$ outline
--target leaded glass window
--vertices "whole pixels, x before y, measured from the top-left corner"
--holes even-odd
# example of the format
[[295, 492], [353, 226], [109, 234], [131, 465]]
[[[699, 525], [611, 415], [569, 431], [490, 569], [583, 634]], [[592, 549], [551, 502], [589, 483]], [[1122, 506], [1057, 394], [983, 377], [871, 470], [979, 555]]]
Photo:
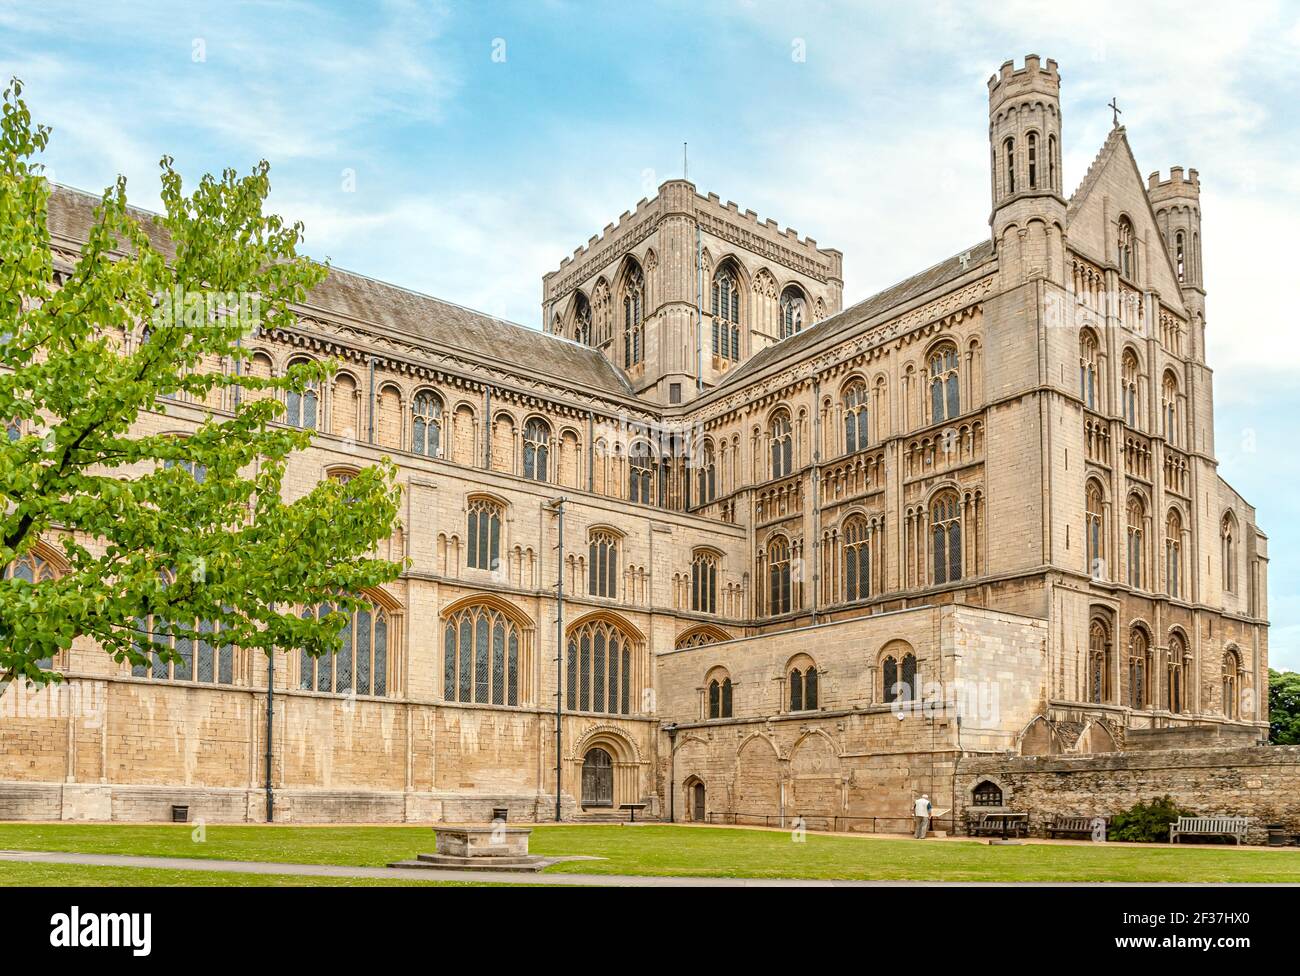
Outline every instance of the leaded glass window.
[[412, 408], [412, 449], [414, 453], [430, 457], [439, 457], [441, 445], [441, 430], [443, 407], [441, 397], [430, 391], [422, 391], [414, 398]]
[[[314, 657], [300, 650], [299, 675], [300, 689], [338, 694], [372, 695], [386, 698], [388, 694], [389, 655], [396, 649], [390, 647], [390, 636], [393, 632], [387, 611], [372, 604], [364, 604], [347, 616], [340, 632], [336, 648], [331, 652]], [[318, 607], [305, 609], [302, 613], [303, 619], [323, 619], [333, 611], [346, 612], [341, 608], [325, 604]]]
[[468, 513], [467, 536], [468, 567], [473, 568], [495, 570], [499, 567], [500, 558], [501, 508], [498, 504], [487, 499], [479, 498], [471, 500]]
[[593, 530], [589, 536], [588, 585], [589, 595], [607, 598], [617, 598], [618, 589], [619, 559], [618, 555], [619, 543], [618, 537], [606, 530]]
[[610, 714], [630, 714], [630, 698], [633, 639], [616, 624], [606, 619], [591, 620], [569, 633], [566, 649], [566, 704], [572, 709]]
[[524, 645], [524, 636], [518, 624], [499, 608], [483, 603], [463, 607], [444, 619], [443, 628], [444, 639], [443, 698], [451, 702], [516, 706], [520, 704], [521, 649]]

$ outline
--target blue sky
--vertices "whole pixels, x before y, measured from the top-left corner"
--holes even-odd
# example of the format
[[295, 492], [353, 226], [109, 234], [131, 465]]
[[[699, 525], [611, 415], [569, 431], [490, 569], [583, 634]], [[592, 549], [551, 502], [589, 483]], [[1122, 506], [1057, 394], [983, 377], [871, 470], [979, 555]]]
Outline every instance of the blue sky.
[[1300, 461], [1293, 445], [1300, 408], [1300, 334], [1287, 313], [1300, 208], [1300, 125], [1293, 110], [1300, 92], [1300, 10], [1282, 3], [1235, 2], [1189, 15], [1189, 4], [1090, 3], [1085, 17], [1069, 5], [1011, 0], [995, 6], [955, 4], [725, 3], [189, 3], [181, 13], [165, 3], [0, 3], [0, 73], [22, 77], [35, 116], [56, 127], [47, 160], [56, 181], [97, 191], [123, 172], [138, 205], [157, 207], [157, 159], [168, 152], [186, 175], [271, 161], [274, 209], [306, 223], [309, 251], [333, 263], [537, 327], [542, 274], [682, 167], [682, 141], [690, 143], [690, 177], [696, 185], [844, 251], [846, 305], [983, 238], [988, 232], [987, 78], [1004, 60], [1033, 52], [1061, 63], [1065, 183], [1077, 186], [1111, 124], [1106, 102], [1117, 96], [1142, 173], [1180, 164], [1201, 170], [1210, 364], [1214, 368], [1220, 472], [1254, 504], [1269, 539], [1273, 664], [1300, 669]]

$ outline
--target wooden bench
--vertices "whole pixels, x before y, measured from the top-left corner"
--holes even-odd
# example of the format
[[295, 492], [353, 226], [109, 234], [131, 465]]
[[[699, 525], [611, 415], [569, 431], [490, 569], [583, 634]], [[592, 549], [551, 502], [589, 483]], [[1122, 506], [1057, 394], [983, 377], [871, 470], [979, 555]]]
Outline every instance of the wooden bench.
[[619, 805], [620, 810], [628, 810], [630, 815], [629, 822], [635, 822], [635, 816], [637, 811], [646, 809], [647, 804], [643, 803], [624, 803]]
[[1093, 835], [1095, 817], [1082, 815], [1056, 815], [1045, 825], [1045, 833], [1049, 838], [1060, 835], [1083, 835], [1089, 837]]
[[1170, 825], [1169, 839], [1171, 843], [1184, 836], [1209, 836], [1232, 837], [1239, 846], [1245, 843], [1249, 819], [1242, 817], [1179, 817], [1175, 823]]
[[967, 826], [968, 836], [1028, 836], [1028, 815], [1023, 813], [991, 813], [968, 815]]

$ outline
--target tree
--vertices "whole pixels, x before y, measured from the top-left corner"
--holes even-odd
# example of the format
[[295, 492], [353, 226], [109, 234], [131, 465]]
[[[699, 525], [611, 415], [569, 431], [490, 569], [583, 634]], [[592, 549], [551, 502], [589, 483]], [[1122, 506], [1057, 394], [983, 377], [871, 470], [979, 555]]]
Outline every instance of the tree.
[[[310, 445], [311, 433], [274, 424], [288, 398], [326, 380], [334, 367], [324, 363], [295, 366], [272, 380], [237, 374], [250, 356], [248, 334], [294, 325], [293, 306], [328, 272], [297, 252], [303, 228], [261, 211], [269, 188], [269, 166], [263, 160], [247, 175], [205, 176], [188, 196], [169, 156], [161, 159], [162, 216], [128, 211], [123, 177], [103, 193], [87, 241], [71, 269], [56, 269], [47, 224], [48, 186], [36, 157], [47, 147], [50, 129], [33, 125], [16, 79], [4, 93], [0, 140], [0, 416], [9, 436], [0, 436], [0, 569], [8, 567], [0, 584], [0, 689], [17, 675], [36, 683], [60, 680], [49, 659], [86, 636], [118, 661], [147, 664], [151, 652], [176, 662], [180, 656], [142, 625], [151, 615], [178, 638], [211, 639], [210, 624], [219, 625], [222, 643], [265, 650], [300, 648], [314, 655], [331, 650], [362, 589], [396, 578], [402, 566], [373, 557], [377, 544], [394, 530], [400, 490], [390, 461], [365, 469], [346, 483], [326, 479], [301, 496], [286, 502], [284, 478], [290, 456]], [[223, 389], [234, 414], [211, 414], [186, 437], [163, 432], [157, 420], [179, 399], [202, 402]], [[64, 571], [32, 582], [13, 569], [43, 546], [50, 546]], [[294, 608], [326, 604], [338, 609], [320, 621], [303, 618]]]
[[1280, 745], [1300, 745], [1300, 673], [1292, 671], [1278, 672], [1269, 668], [1269, 703], [1270, 743]]

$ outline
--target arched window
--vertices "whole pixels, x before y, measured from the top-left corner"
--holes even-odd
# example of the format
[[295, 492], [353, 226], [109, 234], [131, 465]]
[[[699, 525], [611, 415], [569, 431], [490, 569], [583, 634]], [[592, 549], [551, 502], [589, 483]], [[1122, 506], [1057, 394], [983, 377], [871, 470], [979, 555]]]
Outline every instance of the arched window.
[[958, 354], [955, 345], [945, 345], [934, 351], [929, 357], [929, 376], [931, 399], [931, 423], [938, 423], [956, 418], [960, 413], [959, 399]]
[[1003, 792], [997, 785], [987, 780], [980, 782], [973, 790], [973, 806], [998, 807], [1003, 806]]
[[654, 504], [654, 485], [655, 463], [653, 448], [647, 441], [641, 440], [633, 443], [629, 450], [629, 500], [634, 503]]
[[693, 611], [712, 614], [717, 612], [717, 598], [718, 558], [716, 554], [707, 550], [697, 550], [693, 553], [691, 572], [691, 607]]
[[780, 298], [780, 339], [788, 338], [801, 331], [805, 323], [807, 302], [802, 291], [794, 285], [789, 285], [783, 291]]
[[1129, 585], [1135, 588], [1142, 588], [1146, 580], [1145, 505], [1140, 496], [1134, 494], [1129, 497], [1127, 508], [1127, 539], [1128, 579]]
[[523, 462], [523, 472], [526, 479], [542, 482], [548, 481], [549, 446], [551, 433], [549, 424], [544, 419], [533, 417], [526, 423], [524, 431]]
[[1221, 520], [1221, 570], [1222, 586], [1225, 591], [1235, 593], [1237, 588], [1237, 530], [1235, 516], [1229, 511]]
[[499, 566], [502, 509], [498, 503], [484, 498], [475, 498], [470, 501], [468, 512], [467, 539], [468, 567], [473, 568], [495, 571]]
[[1056, 162], [1056, 139], [1054, 135], [1050, 135], [1048, 141], [1049, 189], [1057, 189]]
[[1089, 701], [1095, 704], [1101, 704], [1109, 701], [1110, 671], [1110, 648], [1109, 633], [1103, 621], [1094, 619], [1090, 625], [1089, 634], [1089, 656], [1088, 683]]
[[1106, 579], [1105, 564], [1106, 533], [1103, 489], [1097, 480], [1089, 480], [1085, 489], [1086, 503], [1086, 514], [1085, 535], [1087, 566], [1090, 577], [1097, 579]]
[[775, 479], [789, 475], [793, 470], [792, 429], [789, 413], [783, 410], [774, 413], [769, 425], [769, 431], [771, 442], [771, 477]]
[[441, 432], [443, 405], [441, 398], [435, 392], [427, 391], [418, 392], [412, 402], [412, 451], [417, 454], [432, 457], [439, 457], [441, 453]]
[[1180, 283], [1185, 280], [1186, 256], [1186, 244], [1184, 231], [1179, 230], [1175, 236], [1175, 260], [1177, 277]]
[[791, 555], [789, 541], [783, 536], [776, 536], [770, 542], [767, 549], [769, 582], [769, 613], [773, 616], [791, 612]]
[[1166, 705], [1168, 710], [1173, 713], [1183, 712], [1184, 690], [1183, 674], [1186, 654], [1186, 646], [1181, 636], [1175, 633], [1170, 636], [1167, 658]]
[[1127, 216], [1122, 216], [1119, 221], [1117, 236], [1117, 261], [1120, 273], [1124, 277], [1134, 281], [1136, 275], [1135, 246], [1135, 238], [1133, 224]]
[[588, 572], [589, 595], [608, 598], [616, 598], [619, 567], [619, 541], [617, 536], [606, 530], [593, 530], [589, 535], [589, 549]]
[[861, 380], [852, 382], [845, 390], [843, 399], [844, 409], [845, 451], [849, 454], [865, 449], [868, 443], [868, 392], [865, 384]]
[[817, 710], [818, 706], [818, 675], [815, 665], [810, 664], [805, 667], [792, 668], [789, 675], [789, 710], [793, 712]]
[[1177, 600], [1182, 597], [1182, 527], [1180, 513], [1175, 509], [1170, 509], [1168, 514], [1165, 533], [1167, 588], [1169, 595]]
[[1144, 631], [1135, 627], [1130, 632], [1128, 671], [1129, 695], [1129, 707], [1139, 709], [1148, 707], [1150, 702], [1150, 660], [1149, 641]]
[[732, 697], [732, 683], [730, 677], [723, 674], [710, 680], [708, 686], [708, 717], [712, 719], [733, 717]]
[[[317, 429], [319, 398], [319, 384], [313, 379], [301, 392], [290, 390], [286, 391], [286, 401], [285, 424], [306, 429]], [[300, 358], [290, 363], [290, 368], [296, 365], [307, 364], [310, 360]]]
[[199, 484], [206, 482], [206, 465], [189, 460], [179, 459], [169, 459], [164, 461], [163, 466], [165, 470], [175, 468], [182, 470], [191, 476]]
[[1005, 173], [1006, 171], [1006, 189], [1008, 194], [1012, 194], [1016, 192], [1015, 158], [1015, 140], [1012, 138], [1007, 138], [1004, 143]]
[[[368, 603], [351, 614], [340, 633], [340, 644], [335, 652], [315, 657], [299, 650], [299, 685], [301, 689], [342, 694], [373, 695], [383, 697], [389, 695], [390, 643], [394, 648], [397, 642], [388, 613], [384, 609]], [[336, 609], [328, 604], [305, 609], [301, 613], [302, 619], [322, 619]]]
[[954, 582], [962, 579], [962, 545], [960, 511], [960, 502], [956, 492], [941, 493], [933, 502], [931, 508], [931, 530], [934, 583], [939, 584]]
[[1096, 336], [1089, 330], [1082, 330], [1080, 336], [1080, 394], [1087, 408], [1096, 410], [1098, 402], [1099, 379], [1098, 360], [1099, 351]]
[[517, 622], [497, 607], [486, 605], [472, 605], [461, 608], [444, 619], [444, 671], [443, 698], [450, 702], [516, 706], [521, 703], [521, 687], [529, 668], [526, 637]]
[[708, 439], [704, 439], [697, 455], [696, 486], [696, 494], [695, 505], [702, 505], [710, 503], [715, 499], [717, 485], [715, 452], [713, 442]]
[[1172, 372], [1167, 371], [1163, 377], [1161, 394], [1163, 419], [1166, 439], [1170, 444], [1177, 445], [1180, 439], [1178, 435], [1178, 386], [1176, 378]]
[[861, 516], [854, 516], [846, 520], [844, 530], [844, 565], [845, 599], [850, 602], [867, 598], [870, 594], [870, 552], [867, 520]]
[[[57, 578], [58, 574], [48, 560], [33, 552], [28, 552], [15, 560], [3, 569], [3, 580], [18, 580], [33, 585]], [[43, 670], [52, 670], [54, 657], [37, 659], [37, 666]]]
[[1225, 717], [1231, 719], [1239, 718], [1239, 677], [1241, 669], [1240, 661], [1235, 651], [1229, 650], [1224, 654], [1222, 670], [1222, 710]]
[[739, 349], [740, 295], [739, 280], [732, 266], [729, 262], [719, 269], [712, 282], [712, 355], [735, 361], [739, 360]]
[[1038, 158], [1038, 135], [1034, 132], [1030, 132], [1027, 137], [1028, 187], [1034, 190], [1037, 186]]
[[575, 298], [574, 329], [573, 337], [575, 341], [588, 346], [592, 344], [592, 310], [588, 298], [581, 292], [577, 292]]
[[891, 654], [883, 659], [881, 669], [883, 702], [891, 703], [899, 699], [898, 662]]
[[1138, 397], [1140, 377], [1140, 365], [1136, 355], [1132, 350], [1125, 350], [1122, 362], [1122, 411], [1125, 421], [1130, 427], [1138, 428], [1139, 404]]
[[567, 641], [567, 670], [566, 704], [569, 709], [610, 714], [631, 714], [632, 677], [634, 641], [624, 630], [608, 620], [598, 619], [583, 624], [570, 632]]
[[644, 279], [639, 265], [631, 264], [625, 278], [623, 289], [624, 335], [624, 351], [625, 367], [630, 367], [643, 361], [645, 354], [644, 305]]
[[[153, 614], [135, 619], [135, 631], [140, 638], [134, 642], [134, 650], [149, 659], [149, 664], [132, 663], [132, 676], [157, 680], [196, 681], [207, 683], [234, 684], [234, 648], [228, 644], [220, 645], [218, 625], [206, 620], [186, 620], [183, 625]], [[156, 648], [160, 646], [169, 648], [179, 659], [165, 660]]]

